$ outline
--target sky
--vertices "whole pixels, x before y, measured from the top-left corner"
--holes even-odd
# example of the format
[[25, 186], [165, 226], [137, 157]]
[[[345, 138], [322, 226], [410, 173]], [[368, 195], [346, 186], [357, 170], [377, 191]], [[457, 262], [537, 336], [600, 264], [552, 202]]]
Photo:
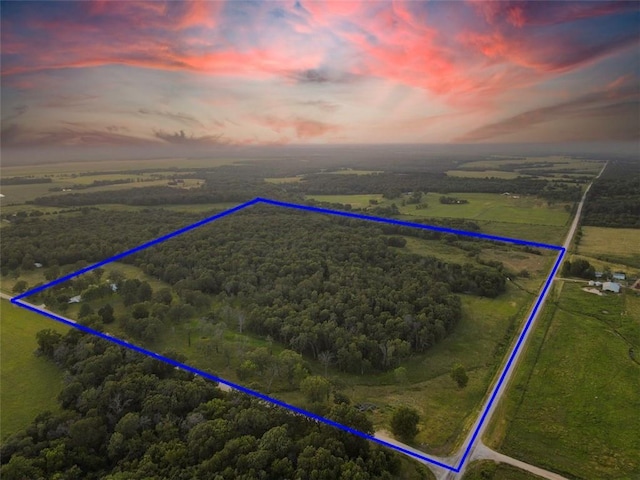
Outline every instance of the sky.
[[3, 156], [27, 149], [42, 154], [78, 149], [124, 154], [134, 151], [206, 152], [229, 146], [361, 144], [625, 142], [638, 145], [640, 133], [640, 3], [633, 1], [542, 2], [504, 1], [306, 1], [127, 1], [1, 2], [1, 144]]

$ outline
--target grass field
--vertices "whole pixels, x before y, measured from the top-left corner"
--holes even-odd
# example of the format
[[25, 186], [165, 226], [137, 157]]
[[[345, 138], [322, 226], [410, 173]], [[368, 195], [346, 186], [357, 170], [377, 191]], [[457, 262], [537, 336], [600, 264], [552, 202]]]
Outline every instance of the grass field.
[[474, 462], [468, 467], [462, 480], [541, 480], [543, 478], [510, 465], [485, 460]]
[[640, 350], [640, 297], [630, 292], [623, 295], [594, 296], [581, 291], [579, 284], [564, 283], [558, 302], [547, 306], [545, 313], [533, 334], [530, 345], [491, 427], [488, 444], [506, 454], [574, 478], [634, 479], [640, 477], [640, 414], [640, 365], [632, 360], [629, 349]]
[[44, 358], [36, 357], [33, 353], [37, 347], [35, 336], [38, 331], [49, 328], [63, 333], [68, 329], [58, 323], [10, 304], [8, 300], [1, 299], [0, 340], [1, 344], [0, 359], [0, 438], [4, 439], [9, 435], [29, 425], [38, 414], [47, 410], [55, 411], [58, 407], [56, 399], [57, 395], [62, 388], [63, 373], [52, 363]]
[[[70, 192], [51, 192], [50, 188], [70, 188], [74, 185], [79, 184], [89, 184], [96, 180], [111, 180], [111, 177], [122, 177], [134, 179], [138, 178], [142, 178], [146, 181], [124, 183], [100, 186], [77, 190], [72, 190], [72, 192], [86, 193], [91, 192], [124, 190], [126, 189], [159, 186], [167, 186], [168, 179], [152, 179], [148, 176], [116, 175], [89, 175], [91, 176], [76, 177], [66, 176], [55, 178], [52, 183], [2, 186], [2, 193], [6, 196], [2, 200], [2, 205], [15, 204], [21, 204], [43, 196], [64, 195]], [[186, 179], [183, 185], [175, 188], [190, 188], [195, 187], [200, 184], [203, 180], [193, 179]]]
[[39, 176], [66, 173], [123, 171], [150, 169], [199, 168], [208, 168], [242, 162], [242, 159], [206, 158], [199, 159], [183, 158], [163, 158], [159, 159], [118, 160], [100, 161], [86, 161], [51, 163], [42, 164], [2, 166], [2, 177], [33, 175]]
[[570, 157], [558, 156], [549, 156], [545, 157], [531, 157], [514, 159], [510, 158], [504, 159], [498, 158], [487, 160], [472, 161], [460, 165], [457, 170], [474, 170], [481, 174], [481, 170], [497, 170], [504, 165], [511, 165], [518, 163], [518, 168], [515, 168], [513, 173], [517, 173], [521, 170], [531, 169], [548, 171], [559, 170], [572, 170], [576, 174], [585, 175], [590, 174], [595, 176], [599, 172], [603, 165], [601, 161], [574, 159]]
[[565, 204], [558, 204], [548, 205], [545, 200], [527, 196], [516, 198], [507, 195], [474, 193], [452, 193], [448, 195], [469, 202], [466, 204], [441, 204], [439, 200], [442, 194], [430, 193], [423, 196], [422, 202], [427, 204], [427, 208], [416, 208], [416, 205], [401, 205], [401, 199], [384, 200], [381, 195], [315, 195], [307, 197], [315, 200], [334, 203], [349, 204], [354, 208], [365, 208], [370, 206], [369, 200], [374, 200], [383, 206], [395, 203], [403, 216], [423, 218], [429, 217], [436, 218], [461, 218], [484, 221], [493, 221], [511, 223], [519, 223], [549, 226], [565, 226], [569, 219], [569, 213], [565, 208]]
[[634, 229], [615, 228], [597, 227], [582, 227], [583, 235], [578, 249], [578, 253], [585, 256], [620, 262], [631, 261], [630, 264], [636, 265], [640, 265], [640, 229]]

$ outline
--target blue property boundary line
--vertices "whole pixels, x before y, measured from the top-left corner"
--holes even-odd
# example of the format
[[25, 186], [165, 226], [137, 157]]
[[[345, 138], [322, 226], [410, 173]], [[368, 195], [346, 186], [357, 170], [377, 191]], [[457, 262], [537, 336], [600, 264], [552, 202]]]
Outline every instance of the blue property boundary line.
[[[142, 354], [215, 382], [221, 383], [239, 391], [305, 416], [314, 420], [334, 427], [453, 472], [458, 473], [464, 464], [491, 409], [508, 373], [513, 366], [516, 357], [523, 344], [528, 332], [566, 252], [564, 247], [543, 243], [466, 231], [444, 227], [428, 225], [343, 211], [290, 203], [258, 197], [251, 200], [123, 252], [11, 298], [11, 303], [69, 326]], [[541, 291], [525, 325], [493, 390], [462, 456], [456, 466], [448, 465], [417, 451], [410, 450], [339, 423], [306, 410], [229, 381], [188, 365], [86, 326], [21, 300], [68, 280], [202, 226], [258, 203], [318, 213], [434, 231], [514, 244], [543, 248], [559, 252], [557, 259]]]

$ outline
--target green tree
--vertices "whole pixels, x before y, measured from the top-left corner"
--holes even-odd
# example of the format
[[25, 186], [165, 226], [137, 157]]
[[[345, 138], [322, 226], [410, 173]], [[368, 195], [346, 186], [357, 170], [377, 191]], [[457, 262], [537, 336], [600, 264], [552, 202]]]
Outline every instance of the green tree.
[[328, 399], [330, 391], [330, 384], [328, 380], [320, 376], [309, 376], [300, 382], [300, 389], [307, 398], [308, 401], [312, 403], [319, 403]]
[[114, 310], [111, 304], [107, 303], [102, 307], [98, 310], [98, 313], [101, 317], [103, 322], [109, 324], [107, 323], [112, 323], [115, 319], [114, 314]]
[[465, 369], [463, 365], [457, 362], [452, 368], [450, 375], [453, 380], [457, 383], [458, 387], [462, 389], [467, 386], [468, 380], [468, 376]]
[[83, 303], [81, 306], [78, 314], [78, 318], [83, 318], [94, 313], [94, 311], [92, 307], [87, 303]]
[[16, 282], [12, 290], [13, 293], [22, 293], [27, 290], [28, 285], [26, 281], [24, 280], [18, 280], [20, 281]]
[[411, 442], [418, 432], [418, 424], [420, 419], [419, 414], [414, 408], [403, 406], [397, 409], [394, 413], [391, 420], [391, 428], [393, 433], [398, 437], [404, 441]]

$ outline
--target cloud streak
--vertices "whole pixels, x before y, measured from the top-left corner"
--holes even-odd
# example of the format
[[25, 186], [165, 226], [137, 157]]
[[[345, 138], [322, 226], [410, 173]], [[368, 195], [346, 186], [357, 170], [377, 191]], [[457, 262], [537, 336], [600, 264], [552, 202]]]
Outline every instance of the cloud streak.
[[[320, 2], [308, 0], [256, 2], [226, 1], [98, 1], [78, 2], [8, 2], [3, 5], [0, 72], [3, 90], [3, 127], [8, 138], [2, 145], [44, 144], [117, 144], [149, 142], [155, 145], [203, 145], [246, 143], [326, 142], [463, 141], [480, 141], [526, 135], [528, 127], [539, 129], [561, 117], [578, 125], [575, 112], [592, 119], [583, 129], [591, 132], [607, 116], [629, 117], [638, 93], [619, 98], [624, 86], [637, 81], [640, 8], [635, 2], [532, 2], [514, 1], [418, 2], [409, 0]], [[576, 136], [575, 128], [568, 124], [553, 136]]]

